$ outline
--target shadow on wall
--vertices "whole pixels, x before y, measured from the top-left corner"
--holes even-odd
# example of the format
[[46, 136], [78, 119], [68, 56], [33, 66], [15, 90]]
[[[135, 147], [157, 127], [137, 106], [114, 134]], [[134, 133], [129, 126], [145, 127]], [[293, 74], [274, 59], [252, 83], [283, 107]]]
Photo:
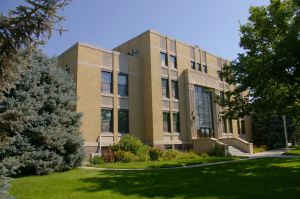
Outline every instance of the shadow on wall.
[[[230, 199], [234, 199], [273, 198], [298, 198], [300, 194], [300, 164], [295, 164], [295, 160], [272, 159], [271, 158], [263, 160], [253, 160], [239, 163], [201, 168], [184, 169], [145, 171], [103, 171], [99, 172], [99, 177], [95, 177], [80, 179], [84, 182], [92, 185], [75, 191], [90, 192], [107, 191], [116, 192], [126, 196], [134, 196], [150, 198], [156, 197], [165, 198], [198, 198], [200, 197]], [[291, 161], [293, 161], [289, 167], [284, 167]]]

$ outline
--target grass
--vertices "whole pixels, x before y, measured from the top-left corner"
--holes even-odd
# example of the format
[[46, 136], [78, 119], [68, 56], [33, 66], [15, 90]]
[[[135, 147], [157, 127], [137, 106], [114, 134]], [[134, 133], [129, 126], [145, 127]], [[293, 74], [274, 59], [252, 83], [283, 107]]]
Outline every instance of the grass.
[[295, 149], [290, 150], [287, 152], [283, 154], [285, 155], [299, 155], [300, 157], [300, 146], [296, 146]]
[[62, 173], [56, 173], [46, 176], [36, 176], [19, 178], [13, 181], [10, 192], [19, 199], [93, 199], [105, 198], [114, 199], [165, 199], [167, 198], [176, 199], [250, 199], [261, 198], [266, 199], [299, 198], [300, 192], [300, 158], [295, 158], [291, 159], [287, 158], [278, 159], [274, 158], [248, 160], [237, 163], [231, 163], [220, 165], [199, 168], [158, 170], [130, 171], [102, 171], [78, 169]]
[[124, 163], [125, 162], [108, 163], [104, 163], [96, 165], [96, 167], [103, 168], [112, 168], [129, 169], [127, 168], [133, 169], [137, 168], [139, 169], [143, 168], [147, 169], [154, 168], [159, 168], [174, 167], [191, 165], [207, 163], [225, 161], [238, 159], [240, 158], [234, 157], [212, 157], [208, 156], [208, 157], [199, 156], [192, 159], [187, 159], [187, 158], [172, 160], [151, 161], [143, 161]]
[[254, 145], [253, 147], [253, 151], [254, 153], [258, 153], [263, 152], [268, 150], [267, 146], [263, 145], [259, 146]]

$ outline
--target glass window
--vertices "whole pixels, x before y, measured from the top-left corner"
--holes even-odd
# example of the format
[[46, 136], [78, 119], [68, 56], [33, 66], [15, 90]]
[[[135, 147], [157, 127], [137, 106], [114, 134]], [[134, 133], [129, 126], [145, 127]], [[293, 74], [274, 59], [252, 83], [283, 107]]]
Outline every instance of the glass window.
[[223, 105], [225, 102], [225, 96], [224, 91], [221, 91], [220, 94], [220, 103]]
[[240, 122], [238, 118], [237, 123], [238, 134], [241, 134], [241, 131]]
[[101, 122], [101, 131], [104, 132], [113, 132], [113, 113], [112, 109], [102, 109], [101, 112], [102, 121]]
[[207, 89], [203, 87], [196, 85], [195, 86], [194, 90], [195, 96], [195, 126], [197, 130], [197, 131], [206, 136], [210, 136], [213, 131], [213, 127], [212, 110], [212, 99], [211, 92]]
[[161, 51], [160, 55], [161, 63], [162, 66], [168, 66], [168, 62], [167, 55], [166, 53], [162, 53]]
[[170, 113], [168, 112], [163, 112], [163, 131], [166, 132], [170, 132]]
[[227, 133], [227, 119], [224, 117], [222, 117], [223, 127], [223, 132], [226, 133]]
[[170, 55], [170, 67], [175, 68], [177, 68], [177, 60], [176, 56], [174, 56]]
[[191, 68], [195, 70], [196, 68], [195, 69], [196, 65], [195, 67], [195, 62], [193, 61], [189, 62], [191, 63]]
[[162, 82], [162, 96], [166, 98], [169, 98], [169, 84], [168, 79], [163, 79], [161, 80]]
[[203, 65], [203, 69], [205, 73], [208, 73], [208, 70], [207, 65]]
[[111, 72], [103, 71], [101, 73], [101, 92], [104, 93], [113, 93], [113, 87], [112, 74]]
[[172, 94], [173, 98], [178, 99], [179, 99], [178, 86], [178, 81], [172, 80]]
[[179, 112], [175, 113], [173, 113], [173, 128], [174, 132], [180, 132], [180, 119]]
[[229, 132], [232, 133], [233, 133], [233, 128], [232, 119], [231, 118], [228, 120], [229, 124]]
[[121, 96], [128, 96], [128, 75], [124, 74], [119, 74], [118, 79], [118, 95]]
[[219, 73], [218, 74], [221, 81], [223, 81], [222, 70], [217, 72]]
[[124, 110], [120, 109], [118, 112], [118, 131], [121, 133], [128, 133], [129, 131], [129, 114], [128, 110]]
[[241, 120], [241, 133], [244, 134], [246, 133], [245, 124], [245, 120]]
[[198, 71], [202, 71], [201, 64], [199, 63], [197, 63], [197, 69]]

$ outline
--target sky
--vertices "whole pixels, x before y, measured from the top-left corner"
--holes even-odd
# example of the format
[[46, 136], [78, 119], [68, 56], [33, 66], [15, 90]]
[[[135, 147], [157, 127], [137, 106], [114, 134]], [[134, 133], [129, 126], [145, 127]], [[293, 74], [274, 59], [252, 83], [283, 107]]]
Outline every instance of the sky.
[[[239, 46], [239, 24], [243, 24], [247, 22], [250, 6], [264, 5], [268, 4], [269, 0], [74, 0], [60, 13], [66, 20], [62, 25], [68, 30], [61, 35], [54, 33], [46, 45], [42, 47], [45, 53], [50, 56], [59, 55], [78, 41], [107, 49], [111, 49], [124, 42], [150, 29], [152, 29], [163, 34], [192, 45], [197, 45], [201, 48], [209, 52], [227, 59], [234, 60], [242, 50]], [[0, 0], [0, 12], [6, 14], [9, 9], [13, 9], [24, 1], [16, 0]]]

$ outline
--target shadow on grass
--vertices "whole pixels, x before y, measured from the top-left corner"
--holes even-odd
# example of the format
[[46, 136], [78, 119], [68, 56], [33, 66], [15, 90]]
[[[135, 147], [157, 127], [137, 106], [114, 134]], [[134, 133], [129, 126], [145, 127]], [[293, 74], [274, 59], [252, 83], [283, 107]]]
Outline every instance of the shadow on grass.
[[126, 196], [134, 195], [139, 197], [184, 198], [201, 198], [203, 197], [229, 199], [235, 199], [239, 198], [243, 199], [270, 198], [274, 199], [279, 198], [286, 198], [290, 199], [295, 198], [299, 198], [300, 194], [300, 159], [270, 159], [253, 160], [242, 162], [216, 166], [212, 166], [200, 168], [184, 169], [161, 170], [149, 171], [101, 171], [96, 177], [84, 178], [80, 180], [93, 185], [75, 191], [89, 192], [108, 191], [116, 192]]

